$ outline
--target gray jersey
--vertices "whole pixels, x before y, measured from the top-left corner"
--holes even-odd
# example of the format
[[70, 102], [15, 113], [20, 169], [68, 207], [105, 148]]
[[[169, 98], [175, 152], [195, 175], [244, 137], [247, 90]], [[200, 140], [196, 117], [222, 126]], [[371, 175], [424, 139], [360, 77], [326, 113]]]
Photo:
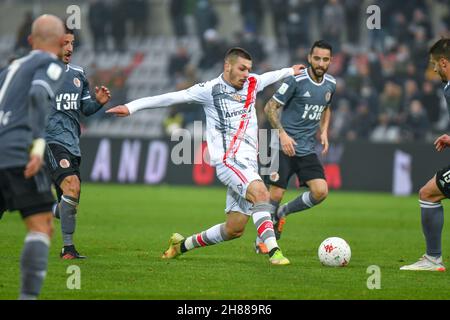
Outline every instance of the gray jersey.
[[33, 140], [37, 138], [44, 138], [45, 134], [44, 129], [45, 119], [50, 109], [54, 94], [61, 84], [64, 78], [63, 65], [54, 55], [39, 50], [35, 50], [26, 56], [12, 62], [0, 75], [0, 168], [20, 167], [26, 165], [29, 160], [29, 150]]
[[444, 96], [446, 100], [447, 104], [447, 107], [450, 113], [450, 82], [449, 80], [444, 88]]
[[295, 151], [297, 156], [304, 156], [315, 152], [315, 146], [316, 142], [315, 135], [320, 124], [322, 114], [327, 107], [330, 107], [331, 100], [336, 88], [336, 81], [332, 76], [325, 74], [321, 83], [317, 83], [312, 80], [309, 75], [306, 68], [299, 75], [287, 78], [272, 98], [284, 106], [281, 115], [281, 123], [287, 134], [296, 141]]
[[65, 80], [62, 86], [57, 92], [46, 129], [46, 139], [48, 144], [58, 144], [63, 146], [72, 154], [76, 156], [81, 156], [79, 144], [79, 138], [81, 133], [80, 126], [80, 117], [81, 113], [88, 116], [98, 111], [103, 106], [92, 100], [89, 90], [89, 83], [82, 68], [74, 65], [68, 64], [65, 69]]

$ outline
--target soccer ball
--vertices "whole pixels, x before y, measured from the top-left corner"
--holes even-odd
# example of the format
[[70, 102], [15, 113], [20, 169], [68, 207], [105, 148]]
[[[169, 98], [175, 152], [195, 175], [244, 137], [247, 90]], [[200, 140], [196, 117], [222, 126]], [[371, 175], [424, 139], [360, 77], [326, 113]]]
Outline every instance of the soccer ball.
[[339, 267], [343, 267], [347, 265], [350, 261], [351, 255], [351, 251], [350, 247], [347, 242], [343, 239], [338, 237], [331, 237], [324, 240], [320, 245], [318, 252], [318, 256], [321, 263], [326, 266]]

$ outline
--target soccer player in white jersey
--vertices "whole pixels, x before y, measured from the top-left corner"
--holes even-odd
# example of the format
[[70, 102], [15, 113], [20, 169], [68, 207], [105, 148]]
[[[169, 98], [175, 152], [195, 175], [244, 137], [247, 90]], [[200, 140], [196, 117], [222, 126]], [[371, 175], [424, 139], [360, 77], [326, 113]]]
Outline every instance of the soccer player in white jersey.
[[257, 144], [258, 129], [255, 108], [256, 95], [266, 87], [289, 76], [298, 75], [304, 66], [299, 65], [258, 75], [250, 73], [252, 66], [252, 59], [249, 53], [241, 48], [232, 48], [226, 53], [223, 74], [213, 80], [195, 85], [189, 89], [136, 100], [113, 108], [106, 112], [124, 117], [143, 109], [164, 107], [179, 103], [196, 102], [203, 105], [207, 120], [207, 140], [211, 165], [215, 166], [218, 178], [228, 187], [226, 202], [226, 222], [212, 227], [198, 234], [185, 238], [176, 232], [169, 240], [169, 247], [163, 254], [162, 259], [171, 259], [195, 248], [212, 245], [237, 238], [241, 236], [250, 217], [253, 219], [258, 235], [267, 246], [271, 263], [275, 265], [286, 265], [291, 262], [283, 255], [277, 243], [270, 214], [272, 210], [268, 191], [258, 173]]

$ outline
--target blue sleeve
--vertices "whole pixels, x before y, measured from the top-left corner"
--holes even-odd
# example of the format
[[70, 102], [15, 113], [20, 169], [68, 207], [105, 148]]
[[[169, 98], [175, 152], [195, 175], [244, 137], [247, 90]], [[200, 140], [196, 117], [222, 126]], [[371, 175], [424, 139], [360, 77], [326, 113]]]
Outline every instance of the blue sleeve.
[[100, 110], [103, 106], [93, 99], [91, 97], [89, 86], [89, 82], [84, 74], [83, 73], [82, 82], [83, 88], [81, 98], [81, 110], [84, 115], [87, 116], [94, 114]]
[[279, 88], [272, 98], [282, 105], [284, 105], [294, 96], [296, 89], [296, 81], [295, 77], [292, 76], [287, 78]]

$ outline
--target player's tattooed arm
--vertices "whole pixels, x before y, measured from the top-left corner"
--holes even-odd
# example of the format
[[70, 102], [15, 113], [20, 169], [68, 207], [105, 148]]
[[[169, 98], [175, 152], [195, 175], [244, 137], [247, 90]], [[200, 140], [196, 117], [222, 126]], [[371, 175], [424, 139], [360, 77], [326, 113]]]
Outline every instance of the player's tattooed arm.
[[278, 102], [275, 99], [271, 98], [267, 103], [265, 106], [265, 112], [270, 123], [274, 129], [279, 129], [280, 131], [284, 131], [284, 130], [280, 121], [278, 111], [278, 109], [283, 106]]
[[282, 105], [273, 98], [268, 101], [265, 107], [265, 112], [269, 121], [274, 129], [278, 129], [279, 133], [281, 148], [285, 154], [291, 157], [295, 155], [295, 145], [297, 145], [294, 139], [291, 138], [285, 131], [280, 121], [278, 110]]

